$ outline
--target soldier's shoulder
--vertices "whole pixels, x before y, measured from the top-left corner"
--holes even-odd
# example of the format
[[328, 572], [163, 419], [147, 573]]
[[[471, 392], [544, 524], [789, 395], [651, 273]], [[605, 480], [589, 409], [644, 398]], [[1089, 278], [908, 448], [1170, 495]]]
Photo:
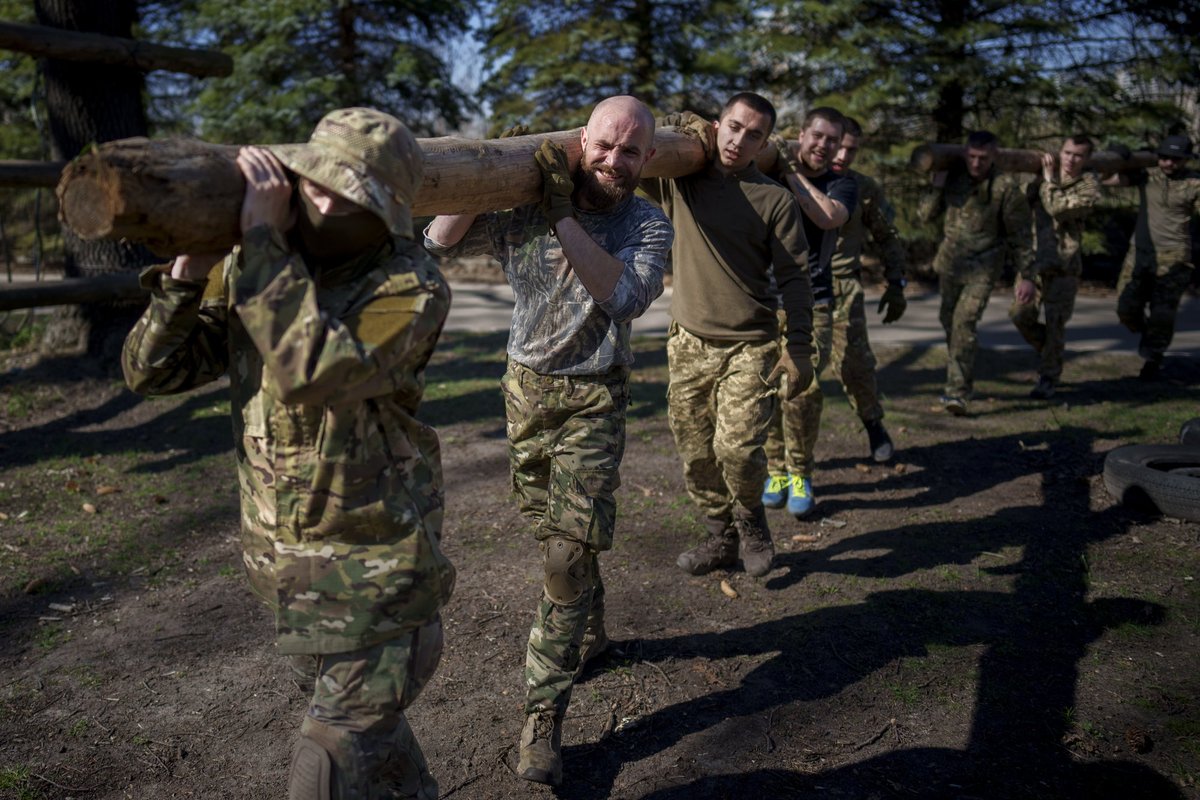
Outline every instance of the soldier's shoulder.
[[640, 224], [657, 224], [661, 223], [670, 224], [669, 219], [659, 206], [647, 199], [638, 195], [634, 195], [631, 200], [629, 215]]
[[433, 257], [414, 241], [403, 239], [398, 241], [393, 253], [382, 261], [372, 273], [375, 284], [372, 291], [379, 296], [388, 296], [420, 291], [435, 292], [445, 285], [446, 281]]

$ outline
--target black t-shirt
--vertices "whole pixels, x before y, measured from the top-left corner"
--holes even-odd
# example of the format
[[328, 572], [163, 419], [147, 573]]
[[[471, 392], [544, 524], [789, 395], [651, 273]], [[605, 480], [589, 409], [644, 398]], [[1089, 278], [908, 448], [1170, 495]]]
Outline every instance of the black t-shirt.
[[[803, 225], [809, 247], [808, 259], [814, 304], [832, 303], [833, 297], [831, 260], [836, 246], [838, 229], [822, 230], [802, 212]], [[822, 175], [808, 179], [816, 188], [832, 199], [842, 203], [852, 216], [858, 199], [857, 184], [850, 175], [841, 176], [827, 169]]]

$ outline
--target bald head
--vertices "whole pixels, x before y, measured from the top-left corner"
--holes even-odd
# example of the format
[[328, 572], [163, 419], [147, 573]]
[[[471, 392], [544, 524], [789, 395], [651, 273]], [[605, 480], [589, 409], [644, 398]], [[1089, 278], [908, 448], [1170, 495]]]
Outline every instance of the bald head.
[[582, 157], [575, 176], [576, 202], [585, 210], [602, 211], [614, 206], [631, 195], [635, 189], [643, 167], [653, 154], [655, 120], [647, 107], [635, 98], [628, 96], [614, 96], [598, 103], [581, 133]]
[[635, 138], [639, 139], [643, 149], [649, 149], [653, 141], [655, 122], [653, 114], [642, 102], [632, 96], [624, 95], [606, 98], [597, 104], [589, 118], [587, 126], [590, 135], [594, 135], [600, 126], [611, 125], [615, 129], [636, 132]]

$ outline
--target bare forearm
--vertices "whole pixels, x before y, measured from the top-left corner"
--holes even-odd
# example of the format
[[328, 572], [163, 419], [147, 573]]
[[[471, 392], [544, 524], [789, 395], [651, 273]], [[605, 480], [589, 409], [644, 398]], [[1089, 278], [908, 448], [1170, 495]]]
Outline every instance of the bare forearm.
[[787, 179], [791, 189], [806, 216], [816, 225], [823, 230], [831, 230], [841, 226], [847, 221], [849, 214], [845, 205], [817, 189], [805, 176], [795, 173], [789, 173]]
[[565, 218], [556, 225], [556, 233], [565, 255], [572, 268], [594, 300], [602, 302], [610, 298], [625, 268], [624, 263], [601, 248], [573, 218]]
[[476, 219], [476, 215], [443, 215], [435, 218], [428, 228], [427, 235], [438, 244], [448, 247], [452, 246], [460, 242]]

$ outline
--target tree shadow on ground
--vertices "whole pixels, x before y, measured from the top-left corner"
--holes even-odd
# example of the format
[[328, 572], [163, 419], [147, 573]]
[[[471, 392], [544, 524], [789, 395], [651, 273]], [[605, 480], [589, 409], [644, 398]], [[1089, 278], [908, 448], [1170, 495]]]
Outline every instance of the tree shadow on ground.
[[[654, 711], [598, 744], [565, 748], [565, 770], [578, 777], [556, 794], [580, 800], [624, 795], [616, 779], [629, 765], [678, 745], [695, 756], [685, 775], [660, 778], [652, 798], [745, 796], [756, 789], [790, 795], [819, 790], [832, 797], [903, 796], [998, 798], [1182, 798], [1170, 780], [1143, 766], [1115, 759], [1080, 764], [1066, 744], [1080, 663], [1089, 645], [1117, 626], [1155, 626], [1165, 619], [1165, 608], [1136, 598], [1087, 598], [1087, 547], [1126, 531], [1130, 517], [1118, 506], [1101, 513], [1089, 513], [1089, 482], [1057, 479], [1043, 466], [1042, 504], [1010, 507], [989, 520], [905, 526], [850, 538], [828, 553], [794, 553], [780, 557], [789, 574], [768, 580], [768, 588], [780, 589], [815, 571], [893, 577], [1014, 547], [1021, 547], [1021, 559], [994, 572], [1014, 576], [1013, 592], [906, 589], [871, 593], [862, 603], [828, 607], [730, 631], [639, 641], [624, 646], [640, 660], [748, 658], [755, 665], [733, 686]], [[774, 739], [801, 734], [811, 723], [804, 704], [837, 696], [901, 658], [928, 656], [931, 647], [961, 648], [981, 645], [973, 719], [965, 748], [902, 748], [900, 733], [839, 754], [841, 766], [808, 774], [770, 770], [751, 773], [748, 784], [741, 768], [762, 758]], [[1093, 468], [1089, 430], [1067, 430], [1070, 454]], [[868, 758], [846, 765], [860, 748]], [[861, 549], [873, 555], [843, 559]], [[949, 502], [951, 492], [942, 489], [939, 502]]]

